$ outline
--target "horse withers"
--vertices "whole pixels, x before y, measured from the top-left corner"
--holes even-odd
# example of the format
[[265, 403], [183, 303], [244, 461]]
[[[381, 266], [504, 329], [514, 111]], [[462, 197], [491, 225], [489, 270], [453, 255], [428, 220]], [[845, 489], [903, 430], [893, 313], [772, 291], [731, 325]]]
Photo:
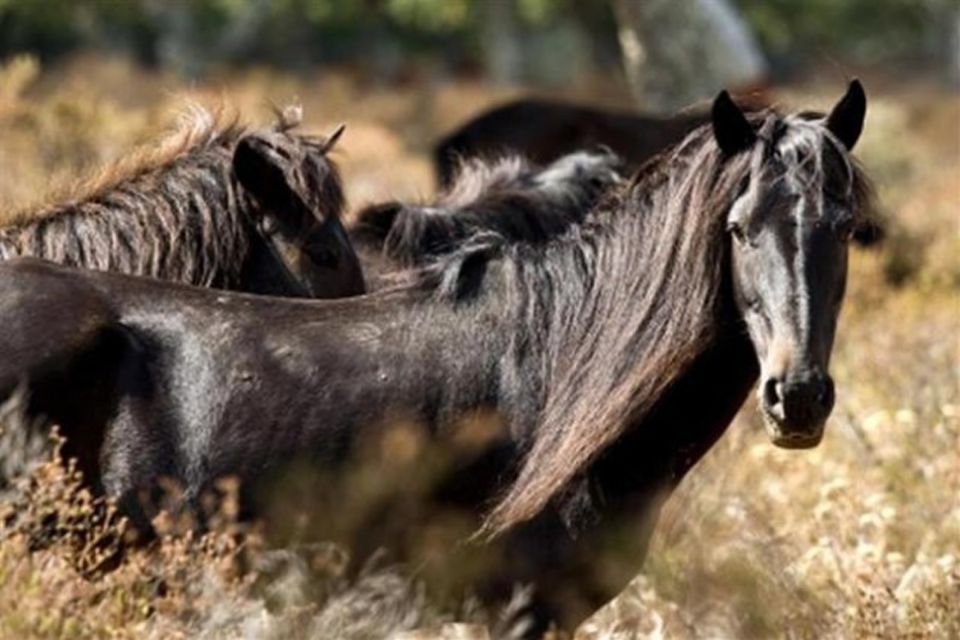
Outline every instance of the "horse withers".
[[76, 267], [122, 272], [207, 287], [289, 296], [336, 297], [364, 292], [363, 275], [340, 221], [344, 200], [337, 168], [326, 155], [339, 136], [339, 130], [327, 139], [307, 136], [295, 131], [302, 117], [298, 108], [288, 108], [279, 114], [275, 126], [249, 130], [218, 114], [197, 108], [185, 113], [183, 126], [154, 149], [133, 153], [87, 180], [53, 196], [57, 203], [7, 214], [0, 229], [0, 260], [29, 255]]
[[846, 280], [847, 243], [870, 209], [868, 182], [850, 155], [861, 130], [867, 102], [856, 81], [828, 115], [784, 114], [771, 110], [744, 115], [725, 93], [715, 100], [711, 120], [607, 197], [582, 223], [545, 242], [509, 242], [489, 232], [475, 236], [398, 287], [355, 298], [332, 301], [294, 301], [221, 293], [119, 274], [86, 272], [26, 259], [0, 264], [0, 391], [25, 383], [31, 394], [30, 410], [61, 424], [65, 435], [100, 453], [80, 462], [91, 483], [115, 497], [139, 526], [149, 526], [151, 505], [138, 499], [169, 476], [183, 486], [185, 505], [192, 505], [223, 475], [237, 476], [243, 487], [255, 488], [294, 461], [331, 469], [357, 444], [396, 415], [440, 443], [455, 438], [464, 415], [491, 414], [503, 425], [484, 451], [450, 469], [445, 499], [478, 522], [480, 539], [500, 539], [510, 551], [497, 583], [481, 591], [494, 599], [501, 584], [534, 582], [540, 624], [552, 618], [570, 626], [614, 593], [584, 570], [607, 524], [638, 516], [655, 520], [661, 499], [721, 436], [759, 378], [759, 391], [773, 444], [794, 448], [814, 446], [820, 439], [834, 399], [829, 360]]

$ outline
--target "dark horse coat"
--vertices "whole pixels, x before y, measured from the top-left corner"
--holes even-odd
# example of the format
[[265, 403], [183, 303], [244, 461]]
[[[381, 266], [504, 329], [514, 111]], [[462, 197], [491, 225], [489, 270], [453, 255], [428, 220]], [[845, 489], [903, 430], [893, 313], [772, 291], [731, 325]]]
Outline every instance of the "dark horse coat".
[[453, 182], [432, 202], [427, 204], [388, 202], [366, 207], [358, 212], [348, 231], [354, 246], [361, 258], [368, 283], [373, 291], [396, 281], [396, 271], [425, 265], [442, 255], [452, 252], [473, 234], [491, 231], [512, 242], [543, 242], [560, 234], [572, 225], [578, 224], [608, 190], [621, 182], [622, 160], [608, 150], [572, 152], [541, 168], [519, 156], [509, 155], [493, 160], [474, 158], [462, 163]]
[[152, 149], [137, 151], [69, 190], [54, 196], [56, 204], [7, 214], [0, 230], [0, 259], [31, 255], [70, 266], [147, 276], [194, 285], [277, 295], [334, 297], [364, 292], [361, 269], [340, 221], [344, 201], [337, 168], [326, 156], [337, 136], [327, 140], [304, 135], [294, 131], [300, 120], [300, 109], [288, 108], [273, 127], [248, 130], [198, 107], [185, 114], [182, 128]]
[[434, 147], [434, 164], [438, 185], [445, 186], [451, 184], [456, 175], [458, 163], [464, 158], [497, 156], [506, 153], [520, 153], [539, 164], [547, 164], [572, 151], [604, 145], [622, 157], [631, 168], [635, 169], [653, 156], [679, 141], [695, 128], [710, 121], [710, 113], [703, 111], [671, 117], [660, 117], [539, 99], [527, 98], [502, 104], [485, 111], [443, 137]]
[[834, 398], [827, 367], [846, 276], [846, 240], [867, 209], [865, 179], [847, 154], [860, 134], [865, 106], [862, 89], [855, 83], [828, 118], [762, 112], [746, 118], [724, 93], [715, 102], [713, 120], [603, 201], [584, 223], [545, 243], [509, 243], [485, 233], [421, 272], [414, 282], [366, 296], [328, 302], [281, 300], [215, 292], [112, 273], [83, 272], [28, 259], [0, 265], [0, 393], [25, 383], [31, 394], [30, 411], [60, 423], [90, 481], [119, 500], [140, 525], [147, 525], [138, 495], [170, 476], [181, 483], [190, 504], [224, 474], [236, 475], [249, 487], [294, 459], [333, 465], [364, 435], [397, 416], [420, 425], [425, 434], [442, 440], [456, 432], [460, 416], [485, 409], [504, 421], [486, 464], [463, 467], [454, 499], [479, 517], [490, 503], [481, 531], [517, 542], [505, 578], [536, 581], [544, 603], [569, 622], [585, 611], [553, 600], [559, 592], [582, 589], [594, 605], [599, 596], [577, 573], [601, 521], [657, 511], [655, 497], [674, 486], [724, 431], [759, 376], [772, 442], [793, 448], [818, 442]]

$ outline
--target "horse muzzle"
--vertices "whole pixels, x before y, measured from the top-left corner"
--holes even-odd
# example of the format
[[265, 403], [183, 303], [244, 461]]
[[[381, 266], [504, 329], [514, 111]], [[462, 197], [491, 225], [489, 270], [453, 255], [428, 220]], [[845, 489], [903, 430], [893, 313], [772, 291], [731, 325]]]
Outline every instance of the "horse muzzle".
[[791, 375], [767, 377], [761, 385], [760, 400], [767, 430], [772, 442], [779, 447], [794, 449], [810, 448], [819, 444], [822, 439], [826, 420], [833, 408], [835, 397], [834, 384], [829, 375], [819, 370], [810, 370]]

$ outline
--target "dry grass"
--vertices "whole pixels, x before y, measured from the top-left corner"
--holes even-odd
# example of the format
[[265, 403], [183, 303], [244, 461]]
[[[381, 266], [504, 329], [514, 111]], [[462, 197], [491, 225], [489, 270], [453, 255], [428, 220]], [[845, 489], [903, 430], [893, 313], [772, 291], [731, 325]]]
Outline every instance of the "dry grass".
[[0, 638], [234, 638], [382, 638], [394, 632], [443, 623], [446, 619], [428, 605], [422, 587], [395, 569], [371, 564], [357, 576], [347, 579], [342, 551], [328, 545], [294, 546], [279, 550], [265, 550], [258, 536], [225, 519], [209, 533], [197, 536], [169, 519], [157, 521], [160, 540], [149, 547], [126, 550], [121, 561], [117, 560], [126, 526], [111, 505], [90, 496], [74, 473], [53, 458], [39, 465], [31, 476], [21, 479], [5, 499], [0, 536]]
[[[839, 399], [824, 443], [815, 451], [787, 452], [770, 446], [750, 406], [668, 502], [643, 572], [624, 594], [592, 618], [578, 633], [583, 638], [709, 637], [766, 638], [960, 638], [960, 202], [960, 98], [913, 84], [910, 92], [874, 95], [860, 154], [877, 182], [894, 231], [881, 251], [855, 254], [833, 367]], [[21, 473], [16, 487], [6, 489], [0, 537], [0, 638], [99, 637], [207, 637], [484, 638], [483, 627], [453, 627], [451, 620], [483, 622], [477, 608], [436, 597], [398, 570], [376, 564], [352, 572], [336, 547], [296, 545], [267, 551], [256, 532], [242, 531], [228, 518], [204, 537], [186, 533], [174, 523], [163, 523], [160, 544], [133, 552], [112, 572], [124, 527], [110, 508], [80, 491], [70, 470], [48, 463], [33, 468], [5, 454], [3, 474]], [[64, 68], [42, 73], [33, 60], [8, 61], [0, 72], [0, 201], [4, 210], [38, 198], [58, 175], [70, 177], [155, 137], [182, 104], [183, 87], [176, 78], [144, 74], [119, 61], [80, 58]], [[363, 87], [335, 71], [307, 79], [253, 69], [186, 92], [205, 100], [224, 98], [253, 120], [268, 117], [268, 104], [302, 99], [308, 126], [321, 131], [347, 120], [341, 160], [351, 203], [431, 193], [428, 141], [466, 115], [510, 93], [478, 84], [403, 88]], [[785, 96], [794, 104], [827, 106], [837, 87], [829, 95], [810, 88]], [[36, 441], [24, 442], [22, 428], [3, 440], [14, 450], [37, 449]], [[629, 564], [628, 551], [614, 547], [600, 563]]]

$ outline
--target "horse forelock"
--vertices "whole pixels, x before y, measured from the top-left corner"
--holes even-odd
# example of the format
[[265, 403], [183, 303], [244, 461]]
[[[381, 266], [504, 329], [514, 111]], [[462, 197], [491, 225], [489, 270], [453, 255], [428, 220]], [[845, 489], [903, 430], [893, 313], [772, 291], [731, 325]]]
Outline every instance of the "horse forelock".
[[[812, 210], [819, 216], [823, 216], [824, 190], [829, 181], [827, 175], [838, 169], [843, 175], [843, 193], [832, 193], [832, 197], [839, 197], [849, 204], [857, 226], [874, 222], [876, 204], [873, 186], [860, 164], [850, 153], [842, 142], [825, 126], [823, 114], [816, 112], [800, 112], [767, 122], [760, 130], [760, 136], [765, 145], [755, 156], [755, 161], [775, 152], [782, 160], [781, 164], [783, 173], [779, 178], [801, 186], [807, 197], [813, 200], [811, 207], [795, 209], [801, 211]], [[811, 185], [818, 188], [814, 191], [810, 190]]]
[[[561, 288], [548, 296], [554, 310], [543, 310], [553, 324], [541, 339], [549, 361], [555, 363], [545, 373], [542, 416], [527, 444], [519, 473], [487, 517], [481, 533], [492, 536], [534, 516], [552, 501], [560, 500], [574, 479], [587, 472], [595, 458], [631, 425], [639, 424], [663, 394], [716, 339], [723, 285], [729, 267], [725, 215], [745, 177], [751, 173], [757, 150], [727, 158], [719, 151], [709, 125], [693, 131], [685, 140], [641, 169], [633, 181], [601, 207], [612, 208], [608, 215], [592, 215], [596, 229], [587, 224], [581, 232], [580, 295], [567, 296]], [[821, 126], [810, 129], [769, 109], [749, 116], [758, 130], [771, 131], [774, 126], [784, 123], [790, 136], [798, 126], [803, 144], [835, 144], [834, 138]], [[855, 194], [867, 194], [870, 188], [858, 166], [845, 153]], [[578, 278], [564, 277], [566, 284]]]

